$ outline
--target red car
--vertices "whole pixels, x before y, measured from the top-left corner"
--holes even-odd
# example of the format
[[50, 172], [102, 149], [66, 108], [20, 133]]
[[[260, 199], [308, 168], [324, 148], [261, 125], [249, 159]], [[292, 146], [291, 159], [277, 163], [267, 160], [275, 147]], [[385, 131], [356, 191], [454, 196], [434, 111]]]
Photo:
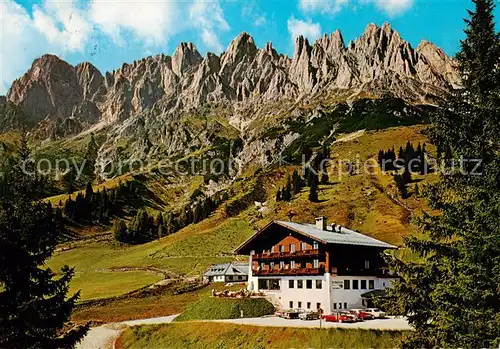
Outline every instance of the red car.
[[322, 317], [323, 319], [328, 322], [337, 322], [342, 323], [344, 322], [349, 323], [353, 323], [357, 321], [356, 316], [349, 313], [332, 313], [334, 314], [324, 315]]
[[348, 311], [350, 312], [350, 313], [356, 316], [362, 320], [371, 320], [375, 318], [373, 314], [366, 312], [360, 309], [353, 309]]

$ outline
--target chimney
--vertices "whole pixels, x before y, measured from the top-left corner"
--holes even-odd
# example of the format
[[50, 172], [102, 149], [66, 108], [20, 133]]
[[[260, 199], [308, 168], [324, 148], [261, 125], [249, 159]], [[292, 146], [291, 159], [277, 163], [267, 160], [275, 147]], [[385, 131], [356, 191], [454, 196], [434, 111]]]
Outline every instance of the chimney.
[[320, 217], [318, 217], [314, 220], [316, 220], [316, 229], [321, 230], [327, 230], [327, 222], [326, 217], [322, 216]]

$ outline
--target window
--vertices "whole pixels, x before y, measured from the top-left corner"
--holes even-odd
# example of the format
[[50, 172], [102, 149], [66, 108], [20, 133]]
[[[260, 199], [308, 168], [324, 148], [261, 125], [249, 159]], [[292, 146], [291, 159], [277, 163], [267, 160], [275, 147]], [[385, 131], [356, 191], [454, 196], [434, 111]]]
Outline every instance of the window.
[[293, 301], [290, 301], [289, 304], [289, 308], [292, 309], [293, 309]]
[[280, 290], [280, 284], [278, 279], [259, 279], [258, 282], [258, 288], [264, 290]]
[[279, 245], [279, 251], [281, 252], [285, 252], [285, 246], [283, 245]]
[[297, 280], [297, 288], [302, 289], [303, 287], [303, 280]]
[[274, 262], [270, 262], [270, 270], [274, 270]]
[[374, 280], [369, 280], [368, 284], [369, 288], [369, 289], [373, 289], [375, 288], [374, 284]]
[[316, 303], [316, 309], [320, 309], [321, 307], [321, 303]]
[[359, 281], [357, 280], [353, 280], [352, 288], [355, 290], [357, 290], [359, 287]]
[[273, 280], [270, 280], [271, 290], [280, 290], [280, 284], [279, 280], [275, 279], [271, 279]]
[[312, 289], [312, 280], [306, 280], [306, 288], [308, 289]]
[[290, 267], [291, 269], [295, 269], [296, 265], [295, 267], [295, 261], [292, 260], [290, 263]]
[[365, 269], [369, 269], [370, 267], [370, 261], [369, 260], [365, 260]]
[[333, 306], [333, 307], [336, 311], [337, 307], [337, 303], [334, 303]]
[[318, 259], [314, 259], [313, 262], [313, 268], [317, 269], [318, 267], [319, 269], [319, 261]]
[[300, 245], [300, 249], [302, 250], [306, 250], [307, 246], [305, 242], [301, 242]]
[[342, 309], [342, 303], [338, 303], [339, 309]]
[[349, 290], [350, 288], [350, 280], [344, 280], [344, 288], [345, 290]]
[[302, 303], [300, 300], [298, 303], [298, 308], [301, 308], [302, 307]]
[[344, 309], [347, 309], [348, 307], [347, 308], [347, 304], [345, 301], [344, 305]]
[[307, 302], [307, 309], [311, 309], [311, 302]]
[[242, 276], [238, 276], [238, 280], [242, 280], [244, 278]]
[[285, 267], [284, 261], [280, 261], [280, 269], [284, 269], [284, 265]]
[[322, 280], [316, 280], [316, 289], [322, 289]]
[[265, 267], [265, 263], [263, 262], [262, 261], [260, 265], [261, 269], [262, 271]]
[[319, 249], [319, 245], [318, 242], [314, 241], [313, 244], [313, 248], [314, 250], [318, 250]]
[[294, 288], [294, 280], [289, 280], [289, 288], [292, 289]]
[[291, 253], [295, 252], [295, 244], [290, 244], [289, 249], [290, 247], [290, 252], [293, 252]]
[[366, 280], [361, 280], [360, 289], [365, 290], [367, 289], [367, 284]]

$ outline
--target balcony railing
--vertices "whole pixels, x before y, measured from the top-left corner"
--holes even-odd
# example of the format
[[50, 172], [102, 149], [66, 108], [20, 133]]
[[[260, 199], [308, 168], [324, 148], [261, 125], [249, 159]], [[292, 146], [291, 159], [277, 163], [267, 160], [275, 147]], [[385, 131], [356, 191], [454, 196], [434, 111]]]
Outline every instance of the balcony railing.
[[294, 258], [309, 257], [318, 256], [321, 254], [320, 250], [315, 249], [313, 250], [301, 250], [293, 252], [274, 252], [258, 254], [254, 254], [253, 256], [253, 260], [264, 260], [275, 259], [290, 258]]
[[296, 276], [303, 275], [321, 275], [325, 273], [324, 268], [296, 268], [294, 269], [284, 269], [266, 270], [252, 269], [252, 274], [256, 276], [289, 276], [298, 275]]

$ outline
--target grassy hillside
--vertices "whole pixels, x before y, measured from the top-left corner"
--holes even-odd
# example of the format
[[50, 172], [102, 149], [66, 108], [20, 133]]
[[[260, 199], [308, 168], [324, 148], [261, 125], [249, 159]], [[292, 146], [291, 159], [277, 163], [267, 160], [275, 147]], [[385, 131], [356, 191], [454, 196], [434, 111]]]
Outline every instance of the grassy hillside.
[[190, 349], [213, 348], [227, 349], [238, 348], [246, 349], [267, 348], [283, 349], [288, 348], [393, 348], [397, 347], [398, 340], [403, 336], [405, 332], [393, 331], [361, 330], [349, 329], [310, 329], [288, 328], [277, 328], [245, 326], [222, 323], [193, 323], [189, 323], [149, 326], [143, 326], [130, 328], [124, 331], [116, 343], [116, 348], [126, 349], [131, 348], [137, 349], [144, 348], [153, 349], [158, 348], [186, 348]]
[[270, 302], [263, 298], [249, 299], [229, 299], [213, 297], [206, 297], [188, 306], [186, 310], [174, 320], [177, 321], [205, 320], [220, 319], [236, 319], [241, 317], [241, 313], [245, 317], [258, 317], [274, 314], [274, 307]]
[[[273, 219], [288, 219], [286, 213], [292, 209], [298, 214], [293, 220], [303, 222], [313, 222], [315, 217], [323, 214], [331, 222], [343, 225], [379, 239], [395, 244], [400, 244], [403, 236], [415, 231], [410, 219], [426, 206], [424, 200], [416, 195], [412, 195], [414, 184], [409, 185], [410, 198], [403, 200], [397, 196], [391, 175], [375, 169], [367, 173], [362, 172], [351, 175], [338, 175], [337, 165], [333, 163], [329, 168], [330, 183], [319, 186], [319, 203], [310, 203], [307, 187], [289, 202], [276, 202], [274, 198], [277, 189], [285, 184], [286, 175], [294, 170], [293, 166], [265, 170], [250, 168], [229, 186], [232, 193], [230, 199], [222, 204], [210, 217], [196, 224], [192, 224], [174, 234], [146, 244], [133, 246], [120, 244], [102, 233], [107, 227], [99, 227], [97, 237], [64, 244], [50, 261], [48, 266], [57, 269], [66, 264], [75, 267], [76, 275], [71, 290], [82, 289], [83, 298], [108, 297], [153, 283], [159, 277], [144, 270], [144, 268], [153, 267], [186, 277], [199, 277], [210, 264], [227, 262], [235, 259], [231, 252], [256, 231]], [[376, 131], [359, 131], [338, 136], [331, 148], [332, 159], [364, 160], [376, 157], [380, 149], [404, 146], [408, 140], [415, 144], [425, 142], [426, 138], [421, 132], [424, 126], [399, 127]], [[148, 210], [160, 212], [188, 199], [200, 184], [198, 178], [186, 183], [174, 182], [157, 174], [151, 173], [138, 175], [151, 194]], [[135, 318], [135, 306], [131, 303], [121, 309], [118, 319]], [[420, 187], [436, 179], [437, 175], [427, 175], [414, 178]], [[187, 300], [181, 297], [169, 296], [168, 301], [186, 304]], [[258, 210], [253, 201], [267, 202], [265, 209]], [[154, 305], [153, 300], [144, 301], [141, 312], [147, 312], [147, 304]], [[135, 274], [121, 274], [120, 270], [128, 270], [139, 267]], [[102, 315], [99, 310], [88, 310], [88, 317], [94, 311]], [[111, 311], [111, 304], [102, 308]], [[427, 149], [432, 153], [434, 149], [428, 145]], [[161, 310], [154, 315], [162, 315]]]

